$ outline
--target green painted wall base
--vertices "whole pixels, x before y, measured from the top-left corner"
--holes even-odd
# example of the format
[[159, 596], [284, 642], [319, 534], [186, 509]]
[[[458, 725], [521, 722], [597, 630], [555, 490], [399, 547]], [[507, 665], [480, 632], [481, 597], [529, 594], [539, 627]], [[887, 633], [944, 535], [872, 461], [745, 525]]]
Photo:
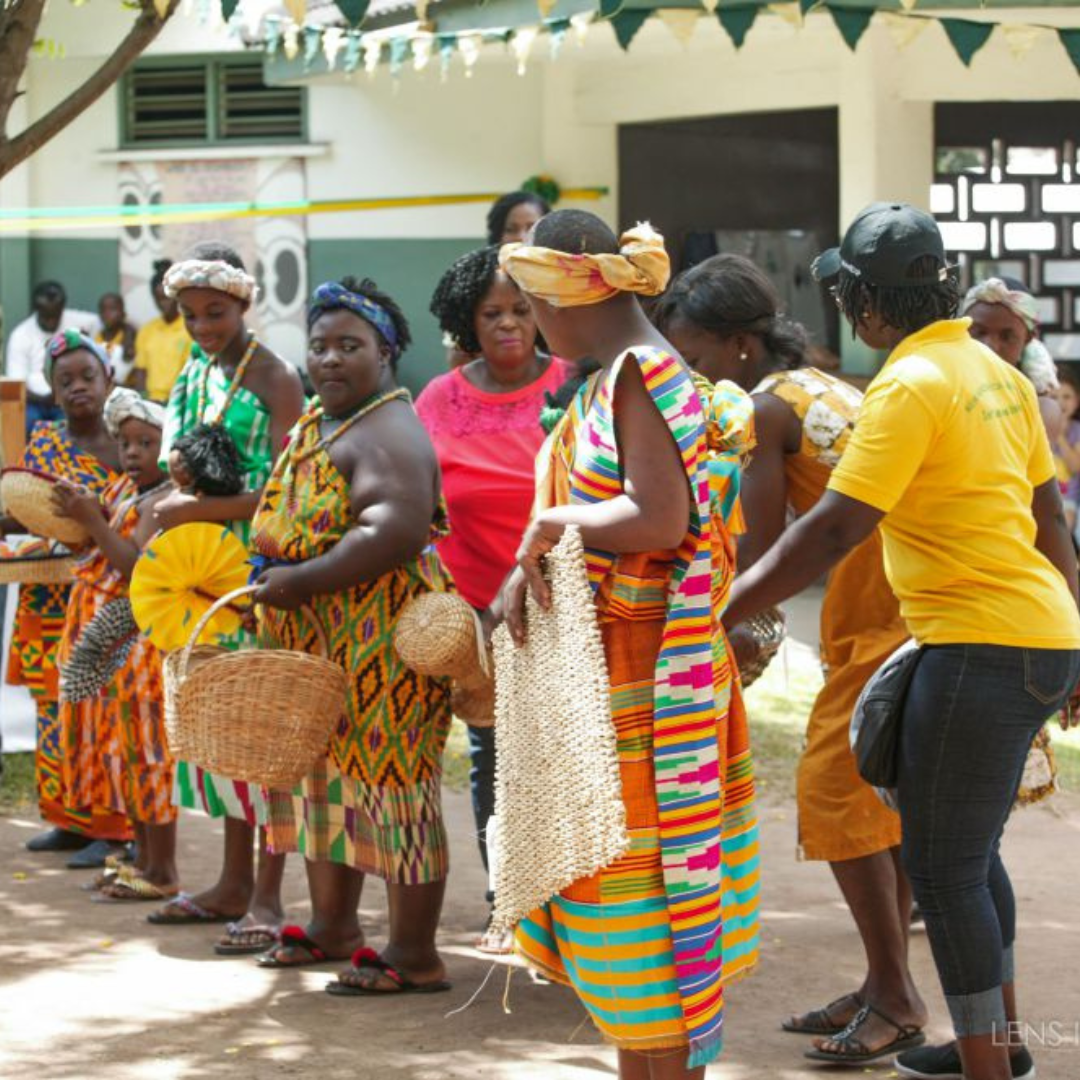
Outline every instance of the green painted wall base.
[[437, 323], [428, 310], [432, 294], [441, 276], [457, 257], [481, 245], [481, 239], [391, 239], [311, 240], [308, 245], [309, 287], [346, 276], [369, 277], [398, 302], [410, 323], [414, 343], [401, 360], [398, 373], [402, 383], [417, 393], [433, 376], [446, 371], [446, 353]]

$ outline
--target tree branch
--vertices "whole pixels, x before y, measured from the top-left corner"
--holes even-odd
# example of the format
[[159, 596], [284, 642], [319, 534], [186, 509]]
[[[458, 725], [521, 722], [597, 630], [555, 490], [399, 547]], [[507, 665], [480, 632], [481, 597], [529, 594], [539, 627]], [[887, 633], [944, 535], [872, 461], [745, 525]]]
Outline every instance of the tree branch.
[[[141, 0], [142, 8], [131, 29], [115, 50], [95, 73], [71, 94], [14, 138], [0, 140], [0, 177], [4, 176], [62, 130], [112, 87], [157, 36], [178, 5], [180, 0], [169, 0], [163, 16], [158, 14], [153, 0]], [[40, 0], [21, 0], [20, 6], [30, 8]]]
[[18, 87], [25, 69], [44, 9], [46, 0], [16, 0], [13, 5], [0, 9], [0, 144], [4, 141], [10, 110], [19, 93]]

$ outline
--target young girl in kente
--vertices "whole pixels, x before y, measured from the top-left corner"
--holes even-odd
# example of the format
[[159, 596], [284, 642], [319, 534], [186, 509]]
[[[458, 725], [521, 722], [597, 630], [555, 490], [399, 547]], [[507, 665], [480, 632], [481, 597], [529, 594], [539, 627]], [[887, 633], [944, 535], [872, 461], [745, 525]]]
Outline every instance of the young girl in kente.
[[[526, 582], [543, 607], [550, 600], [539, 562], [571, 524], [580, 527], [604, 642], [631, 851], [595, 874], [574, 883], [521, 921], [515, 946], [531, 966], [573, 987], [604, 1037], [617, 1046], [622, 1080], [698, 1080], [721, 1049], [725, 960], [723, 838], [730, 833], [732, 858], [740, 858], [740, 812], [752, 823], [748, 747], [729, 740], [729, 723], [742, 720], [719, 614], [734, 569], [728, 519], [738, 488], [739, 428], [745, 448], [749, 403], [734, 387], [704, 404], [688, 368], [646, 317], [635, 294], [658, 295], [666, 284], [670, 267], [661, 237], [642, 225], [618, 239], [597, 216], [577, 211], [556, 211], [537, 224], [528, 243], [503, 247], [502, 266], [528, 297], [550, 348], [570, 360], [593, 358], [602, 365], [553, 434], [538, 493], [538, 511], [521, 542], [517, 564], [496, 605], [517, 642], [525, 639], [522, 610]], [[756, 952], [752, 917], [732, 942], [731, 971], [745, 970]], [[756, 858], [744, 869], [751, 894], [756, 890]], [[755, 837], [749, 828], [741, 835], [744, 856]]]
[[[8, 672], [8, 682], [29, 688], [37, 708], [36, 775], [40, 814], [53, 828], [27, 842], [31, 851], [79, 850], [75, 856], [80, 866], [102, 866], [112, 844], [131, 837], [126, 817], [101, 806], [75, 806], [64, 793], [59, 715], [59, 677], [55, 658], [64, 626], [71, 586], [67, 584], [40, 584], [20, 587]], [[102, 410], [111, 388], [111, 366], [103, 348], [86, 336], [69, 329], [49, 341], [45, 371], [65, 419], [59, 422], [41, 421], [34, 428], [19, 466], [67, 479], [98, 495], [117, 478], [120, 463], [117, 445], [106, 430]], [[5, 532], [22, 532], [19, 523], [6, 518], [2, 524]]]
[[[164, 732], [164, 690], [159, 652], [146, 638], [136, 633], [122, 646], [130, 651], [100, 696], [75, 703], [65, 702], [64, 708], [100, 714], [99, 728], [119, 733], [119, 739], [102, 754], [100, 784], [105, 804], [118, 813], [126, 813], [133, 823], [137, 848], [133, 867], [119, 866], [99, 883], [103, 897], [113, 900], [156, 900], [177, 893], [175, 850], [177, 811], [171, 800], [173, 767]], [[129, 580], [140, 551], [156, 530], [152, 509], [170, 490], [170, 482], [158, 464], [164, 415], [163, 407], [143, 400], [134, 390], [116, 389], [106, 403], [104, 414], [109, 433], [118, 441], [124, 473], [99, 498], [63, 481], [56, 496], [66, 515], [83, 524], [97, 547], [78, 567], [78, 582], [71, 601], [83, 630], [106, 605], [126, 597]], [[71, 641], [65, 636], [64, 658], [71, 656]], [[69, 692], [65, 669], [65, 693]]]
[[[327, 989], [345, 995], [432, 992], [449, 988], [435, 938], [449, 864], [440, 795], [441, 759], [450, 721], [447, 683], [408, 671], [393, 648], [392, 636], [400, 612], [415, 595], [453, 588], [432, 543], [446, 531], [438, 464], [433, 446], [395, 375], [398, 358], [410, 341], [408, 326], [397, 305], [368, 280], [320, 285], [310, 302], [308, 371], [320, 397], [298, 424], [274, 470], [253, 523], [252, 547], [266, 567], [258, 579], [265, 643], [311, 652], [320, 649], [308, 614], [299, 609], [308, 604], [329, 635], [329, 655], [346, 670], [350, 684], [345, 717], [332, 734], [329, 751], [295, 793], [272, 793], [270, 834], [274, 850], [298, 850], [305, 856], [313, 911], [308, 928], [284, 927], [281, 943], [262, 962], [269, 967], [294, 966], [352, 956], [352, 967]], [[389, 902], [390, 940], [380, 953], [366, 947], [356, 913], [366, 874], [385, 879]]]
[[[202, 423], [220, 425], [231, 437], [241, 455], [247, 490], [236, 496], [204, 496], [175, 489], [154, 508], [159, 527], [168, 528], [191, 521], [226, 522], [246, 542], [251, 519], [277, 450], [303, 409], [303, 394], [297, 370], [267, 349], [245, 325], [245, 315], [255, 298], [256, 286], [236, 252], [224, 243], [199, 244], [165, 273], [164, 292], [177, 299], [188, 332], [195, 345], [171, 393], [162, 451], [166, 459], [175, 440]], [[230, 922], [226, 935], [215, 948], [224, 954], [262, 951], [275, 940], [281, 916], [280, 889], [283, 859], [267, 855], [260, 840], [259, 873], [255, 876], [253, 854], [256, 829], [265, 824], [266, 802], [260, 787], [212, 775], [188, 763], [177, 762], [174, 795], [179, 805], [225, 818], [225, 851], [222, 872], [216, 885], [193, 896], [183, 893], [149, 918], [155, 923]]]

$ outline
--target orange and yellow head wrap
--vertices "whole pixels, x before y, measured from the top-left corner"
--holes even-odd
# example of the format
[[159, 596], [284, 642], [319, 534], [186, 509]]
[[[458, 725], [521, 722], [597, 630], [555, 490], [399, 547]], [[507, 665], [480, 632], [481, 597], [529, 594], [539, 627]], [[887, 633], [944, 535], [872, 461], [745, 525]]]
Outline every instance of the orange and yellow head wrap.
[[504, 245], [500, 252], [500, 267], [524, 292], [543, 300], [556, 307], [571, 307], [598, 304], [621, 292], [632, 292], [648, 296], [658, 295], [666, 288], [670, 275], [670, 262], [664, 246], [663, 237], [647, 223], [640, 223], [621, 236], [618, 254], [574, 254], [518, 243]]

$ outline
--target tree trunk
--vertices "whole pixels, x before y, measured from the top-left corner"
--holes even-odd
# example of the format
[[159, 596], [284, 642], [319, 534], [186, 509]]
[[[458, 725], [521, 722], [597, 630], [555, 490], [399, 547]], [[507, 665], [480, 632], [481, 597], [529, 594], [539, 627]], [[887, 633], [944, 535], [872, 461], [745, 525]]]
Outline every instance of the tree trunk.
[[6, 133], [7, 116], [18, 93], [17, 87], [25, 68], [46, 0], [15, 0], [14, 5], [6, 10], [0, 9], [0, 177], [4, 176], [61, 131], [106, 92], [154, 40], [179, 4], [179, 0], [169, 0], [163, 14], [159, 15], [154, 0], [141, 0], [141, 9], [130, 31], [97, 71], [71, 94], [15, 137], [8, 137]]

